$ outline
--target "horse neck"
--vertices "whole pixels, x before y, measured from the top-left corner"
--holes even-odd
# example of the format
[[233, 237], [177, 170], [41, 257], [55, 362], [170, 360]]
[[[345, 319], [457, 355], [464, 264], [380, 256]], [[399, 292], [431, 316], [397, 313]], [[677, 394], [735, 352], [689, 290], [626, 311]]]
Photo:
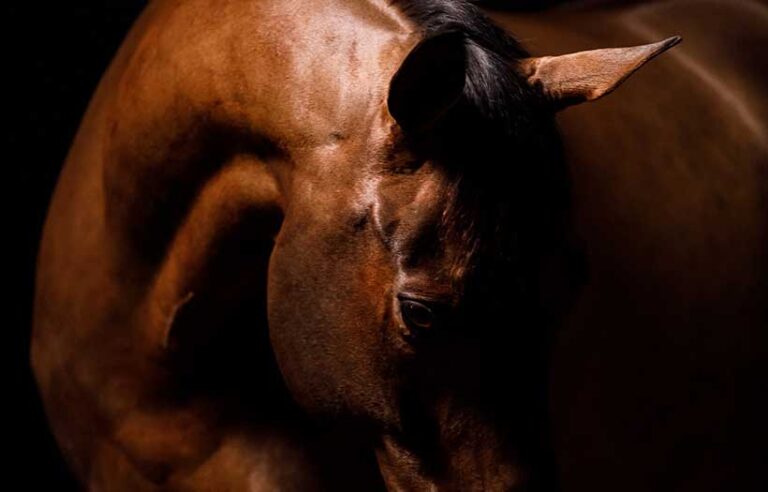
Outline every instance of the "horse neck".
[[[315, 0], [311, 2], [234, 0], [226, 3], [212, 16], [210, 2], [191, 0], [187, 2], [160, 1], [150, 5], [114, 64], [116, 75], [110, 78], [110, 95], [103, 108], [109, 128], [105, 144], [104, 181], [108, 221], [115, 229], [115, 242], [127, 255], [139, 250], [154, 265], [164, 257], [175, 230], [203, 187], [244, 155], [274, 174], [311, 161], [315, 151], [362, 130], [385, 84], [409, 46], [409, 29], [403, 15], [383, 0], [371, 0], [365, 3], [336, 0]], [[158, 232], [148, 239], [147, 230]], [[282, 174], [275, 179], [289, 181]]]

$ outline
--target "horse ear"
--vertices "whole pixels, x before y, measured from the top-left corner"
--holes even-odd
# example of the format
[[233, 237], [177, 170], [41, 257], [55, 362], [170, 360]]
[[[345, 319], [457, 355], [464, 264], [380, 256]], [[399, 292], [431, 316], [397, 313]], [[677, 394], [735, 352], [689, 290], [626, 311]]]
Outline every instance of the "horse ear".
[[467, 54], [464, 36], [456, 32], [444, 32], [421, 40], [406, 57], [391, 81], [387, 103], [390, 114], [406, 132], [415, 132], [425, 129], [435, 122], [451, 108], [459, 99], [463, 92], [466, 74]]
[[531, 84], [553, 103], [555, 110], [563, 109], [568, 106], [597, 99], [611, 92], [632, 74], [647, 62], [680, 42], [682, 37], [676, 36], [656, 43], [631, 47], [592, 50], [557, 56], [534, 57], [521, 60], [519, 69]]

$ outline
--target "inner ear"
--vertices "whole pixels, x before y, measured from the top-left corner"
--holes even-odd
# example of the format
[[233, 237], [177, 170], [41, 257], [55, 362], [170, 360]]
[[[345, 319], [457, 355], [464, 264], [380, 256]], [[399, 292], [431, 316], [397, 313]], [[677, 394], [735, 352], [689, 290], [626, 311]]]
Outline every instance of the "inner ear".
[[391, 81], [387, 104], [390, 113], [405, 132], [416, 132], [424, 130], [441, 118], [460, 98], [464, 90], [467, 60], [467, 53], [464, 35], [457, 32], [445, 32], [428, 37], [419, 42], [407, 56]]

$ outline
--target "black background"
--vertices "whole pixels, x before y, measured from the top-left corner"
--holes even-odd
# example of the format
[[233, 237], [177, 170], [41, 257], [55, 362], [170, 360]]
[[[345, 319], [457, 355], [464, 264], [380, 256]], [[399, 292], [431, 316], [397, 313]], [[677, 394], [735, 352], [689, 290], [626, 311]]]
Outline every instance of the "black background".
[[40, 233], [50, 197], [60, 168], [90, 98], [102, 74], [131, 24], [147, 1], [137, 0], [105, 0], [86, 2], [30, 2], [4, 3], [2, 8], [3, 31], [3, 103], [4, 127], [2, 131], [7, 215], [12, 227], [5, 229], [5, 240], [12, 248], [5, 260], [11, 269], [5, 285], [5, 302], [10, 314], [5, 332], [12, 339], [4, 343], [9, 352], [4, 359], [11, 362], [10, 388], [5, 391], [5, 405], [12, 411], [3, 418], [13, 441], [6, 448], [13, 458], [6, 462], [12, 477], [6, 477], [6, 484], [19, 484], [5, 490], [76, 490], [76, 486], [65, 465], [50, 434], [32, 377], [28, 357], [35, 257]]

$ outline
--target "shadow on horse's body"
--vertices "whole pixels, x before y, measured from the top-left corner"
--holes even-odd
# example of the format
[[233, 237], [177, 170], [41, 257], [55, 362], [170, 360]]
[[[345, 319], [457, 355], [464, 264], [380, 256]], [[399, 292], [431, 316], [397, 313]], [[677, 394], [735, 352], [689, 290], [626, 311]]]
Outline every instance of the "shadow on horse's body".
[[638, 73], [613, 97], [563, 112], [559, 117], [573, 181], [576, 226], [587, 250], [591, 275], [557, 352], [552, 410], [560, 432], [564, 483], [575, 483], [575, 490], [759, 490], [765, 482], [759, 463], [759, 443], [768, 433], [758, 375], [766, 370], [766, 347], [768, 203], [768, 61], [754, 50], [768, 41], [768, 6], [753, 2], [683, 1], [654, 4], [599, 14], [569, 12], [567, 16], [501, 20], [534, 52], [555, 53], [596, 46], [638, 43], [672, 31], [683, 36], [684, 43]]
[[[465, 122], [450, 123], [457, 89], [466, 93], [464, 72], [488, 53], [455, 56], [459, 40], [450, 28], [431, 38], [421, 35], [413, 16], [383, 2], [224, 1], [167, 1], [153, 2], [135, 26], [97, 90], [61, 174], [47, 220], [38, 263], [32, 361], [48, 415], [60, 445], [80, 479], [93, 490], [223, 490], [427, 488], [551, 490], [553, 471], [545, 422], [547, 330], [482, 330], [507, 315], [513, 328], [540, 320], [528, 305], [563, 308], [561, 340], [554, 349], [552, 408], [562, 483], [567, 490], [759, 490], [756, 432], [764, 431], [757, 374], [765, 365], [768, 228], [768, 60], [757, 51], [767, 43], [768, 7], [754, 2], [683, 1], [596, 12], [490, 15], [539, 55], [648, 43], [674, 32], [684, 35], [685, 43], [645, 68], [613, 97], [558, 113], [572, 195], [572, 229], [584, 249], [588, 275], [576, 295], [569, 274], [574, 255], [562, 246], [572, 234], [557, 205], [563, 182], [527, 190], [515, 178], [558, 179], [554, 133], [539, 147], [529, 135], [517, 166], [454, 170], [435, 162], [491, 158], [490, 149], [460, 147], [495, 138]], [[670, 43], [621, 65], [621, 51], [577, 57], [579, 71], [602, 66], [610, 55], [621, 72], [556, 81], [562, 94], [549, 93], [563, 58], [539, 59], [518, 69], [559, 108], [606, 93]], [[528, 243], [492, 223], [498, 217], [520, 222], [540, 243]], [[471, 283], [473, 254], [502, 274]], [[535, 256], [511, 264], [493, 255], [509, 246]], [[519, 171], [538, 158], [552, 170]], [[459, 139], [435, 144], [435, 127]], [[554, 109], [531, 126], [547, 131]], [[461, 332], [468, 319], [477, 333]], [[501, 230], [492, 241], [483, 230]]]

